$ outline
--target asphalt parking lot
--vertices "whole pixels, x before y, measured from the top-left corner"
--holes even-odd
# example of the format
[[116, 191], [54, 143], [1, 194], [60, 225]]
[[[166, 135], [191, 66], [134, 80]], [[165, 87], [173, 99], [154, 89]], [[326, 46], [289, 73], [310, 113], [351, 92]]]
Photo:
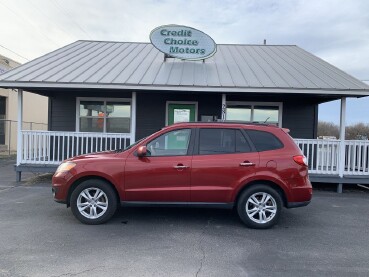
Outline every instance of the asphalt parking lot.
[[108, 224], [97, 226], [82, 225], [74, 218], [70, 210], [52, 200], [49, 176], [34, 178], [30, 175], [26, 182], [20, 184], [0, 182], [0, 276], [369, 276], [369, 193], [356, 191], [351, 191], [340, 195], [334, 192], [316, 191], [311, 205], [297, 209], [285, 210], [278, 225], [271, 230], [254, 230], [244, 227], [234, 212], [229, 210], [168, 208], [121, 208]]

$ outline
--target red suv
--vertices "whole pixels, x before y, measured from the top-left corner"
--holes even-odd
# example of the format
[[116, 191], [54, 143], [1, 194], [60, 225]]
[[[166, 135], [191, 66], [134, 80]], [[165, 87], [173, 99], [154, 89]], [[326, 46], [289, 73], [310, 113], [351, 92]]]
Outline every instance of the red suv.
[[119, 202], [123, 205], [154, 205], [179, 206], [236, 208], [241, 219], [250, 228], [269, 228], [277, 222], [283, 206], [289, 208], [305, 206], [310, 202], [312, 195], [312, 188], [309, 180], [306, 159], [286, 130], [273, 126], [223, 122], [221, 123], [180, 123], [169, 126], [149, 136], [122, 150], [85, 155], [72, 158], [62, 163], [53, 176], [52, 187], [54, 198], [57, 202], [66, 203], [71, 209], [76, 218], [87, 224], [100, 224], [106, 222], [114, 215]]

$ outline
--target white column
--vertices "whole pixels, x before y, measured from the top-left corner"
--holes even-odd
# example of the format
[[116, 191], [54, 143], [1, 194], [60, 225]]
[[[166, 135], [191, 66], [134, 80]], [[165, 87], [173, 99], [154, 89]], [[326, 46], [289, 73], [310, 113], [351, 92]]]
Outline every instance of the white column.
[[345, 138], [346, 118], [346, 97], [342, 97], [341, 100], [340, 119], [340, 158], [339, 171], [339, 175], [342, 179], [344, 170], [345, 164]]
[[131, 132], [131, 144], [135, 142], [136, 124], [136, 92], [132, 92], [131, 109], [131, 124], [130, 128]]
[[224, 121], [226, 120], [226, 94], [222, 94], [222, 100], [221, 115], [221, 120]]
[[17, 165], [20, 165], [22, 158], [23, 141], [22, 140], [22, 132], [23, 113], [23, 91], [20, 89], [18, 89], [18, 110], [17, 121], [18, 119], [17, 126]]

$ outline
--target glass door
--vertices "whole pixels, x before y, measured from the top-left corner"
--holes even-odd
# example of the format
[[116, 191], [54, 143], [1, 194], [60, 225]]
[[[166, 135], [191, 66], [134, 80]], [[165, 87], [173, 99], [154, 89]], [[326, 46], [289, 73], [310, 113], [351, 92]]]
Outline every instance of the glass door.
[[196, 121], [196, 104], [191, 104], [170, 103], [168, 104], [167, 119], [167, 125], [170, 125], [175, 123], [184, 122], [192, 122]]

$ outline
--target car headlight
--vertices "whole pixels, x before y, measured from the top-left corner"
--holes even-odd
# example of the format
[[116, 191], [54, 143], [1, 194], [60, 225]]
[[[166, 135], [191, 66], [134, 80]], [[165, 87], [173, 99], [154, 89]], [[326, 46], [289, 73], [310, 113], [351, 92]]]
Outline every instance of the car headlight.
[[76, 166], [76, 163], [70, 162], [65, 162], [61, 164], [60, 164], [56, 171], [56, 173], [65, 172], [69, 171]]

